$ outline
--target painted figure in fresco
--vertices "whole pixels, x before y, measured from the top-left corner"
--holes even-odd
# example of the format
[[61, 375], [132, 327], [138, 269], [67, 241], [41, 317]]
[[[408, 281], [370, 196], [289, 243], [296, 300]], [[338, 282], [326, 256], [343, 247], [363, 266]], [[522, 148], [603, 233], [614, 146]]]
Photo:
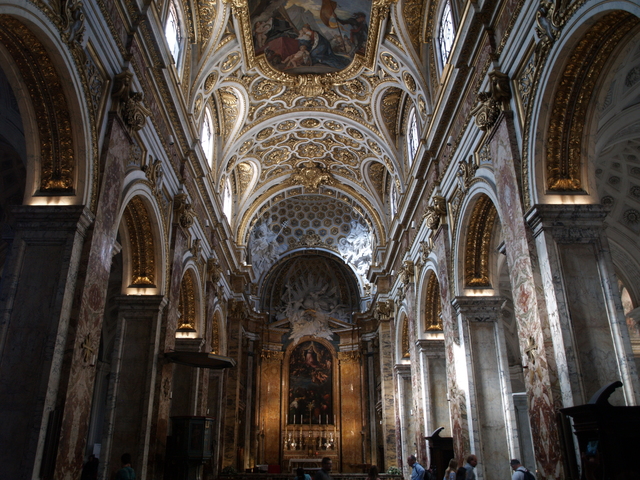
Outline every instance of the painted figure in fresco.
[[290, 357], [289, 386], [289, 420], [300, 419], [301, 423], [327, 424], [332, 415], [332, 356], [328, 349], [319, 343], [311, 341], [300, 344], [295, 348]]
[[350, 41], [353, 45], [354, 51], [361, 54], [364, 54], [365, 50], [368, 33], [368, 26], [366, 22], [366, 14], [363, 12], [356, 12], [349, 18], [344, 20], [336, 17], [338, 22], [343, 25], [351, 25]]
[[284, 62], [285, 64], [285, 68], [293, 68], [301, 66], [306, 66], [311, 65], [311, 58], [306, 45], [302, 44], [299, 46], [300, 50], [286, 58]]

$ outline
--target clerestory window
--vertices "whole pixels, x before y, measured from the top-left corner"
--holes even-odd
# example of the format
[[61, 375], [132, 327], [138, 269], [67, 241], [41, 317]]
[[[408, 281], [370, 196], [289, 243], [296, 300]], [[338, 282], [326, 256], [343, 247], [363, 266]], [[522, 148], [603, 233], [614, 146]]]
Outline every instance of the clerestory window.
[[450, 0], [446, 0], [440, 19], [440, 22], [438, 32], [438, 43], [441, 63], [443, 67], [448, 61], [454, 41], [455, 34], [453, 21], [453, 17]]
[[177, 66], [179, 60], [182, 41], [182, 32], [180, 20], [175, 2], [171, 0], [169, 7], [168, 15], [165, 27], [165, 35], [171, 54]]

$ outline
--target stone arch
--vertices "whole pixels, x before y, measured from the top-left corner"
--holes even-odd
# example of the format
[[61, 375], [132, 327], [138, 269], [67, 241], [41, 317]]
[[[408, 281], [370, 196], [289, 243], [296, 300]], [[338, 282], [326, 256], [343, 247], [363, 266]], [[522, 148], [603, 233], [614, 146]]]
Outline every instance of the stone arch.
[[201, 314], [200, 310], [199, 277], [194, 268], [186, 267], [180, 286], [179, 303], [178, 309], [180, 314], [178, 322], [177, 334], [189, 336], [197, 335], [199, 332]]
[[556, 41], [538, 82], [545, 87], [534, 100], [531, 127], [538, 137], [538, 142], [530, 142], [527, 155], [530, 159], [525, 167], [532, 182], [531, 190], [531, 203], [540, 203], [566, 201], [571, 194], [571, 203], [596, 203], [591, 174], [585, 160], [593, 148], [593, 112], [597, 106], [594, 99], [603, 79], [602, 72], [609, 70], [610, 60], [640, 22], [638, 6], [627, 2], [619, 2], [615, 5], [601, 3], [578, 11], [563, 28], [566, 34]]
[[440, 285], [436, 274], [432, 269], [427, 275], [426, 285], [424, 295], [424, 304], [423, 315], [422, 330], [425, 332], [441, 332], [443, 329], [443, 324], [441, 316], [442, 310], [442, 306], [440, 294]]
[[22, 10], [14, 11], [8, 9], [9, 14], [0, 14], [0, 64], [14, 90], [23, 121], [26, 142], [27, 164], [27, 179], [23, 202], [34, 205], [65, 204], [93, 204], [95, 200], [94, 179], [89, 178], [94, 170], [92, 163], [96, 146], [86, 99], [78, 97], [84, 92], [77, 72], [73, 71], [74, 60], [64, 56], [68, 49], [61, 43], [59, 33], [50, 30], [50, 26], [42, 24], [40, 19]]
[[491, 199], [485, 194], [480, 194], [476, 201], [470, 216], [464, 247], [464, 263], [463, 286], [467, 288], [492, 288], [489, 256], [496, 223], [499, 222], [497, 209]]
[[122, 242], [124, 269], [122, 291], [126, 294], [150, 295], [160, 294], [166, 290], [166, 246], [163, 233], [164, 229], [161, 210], [156, 199], [144, 183], [134, 180], [124, 189], [120, 217], [119, 234]]

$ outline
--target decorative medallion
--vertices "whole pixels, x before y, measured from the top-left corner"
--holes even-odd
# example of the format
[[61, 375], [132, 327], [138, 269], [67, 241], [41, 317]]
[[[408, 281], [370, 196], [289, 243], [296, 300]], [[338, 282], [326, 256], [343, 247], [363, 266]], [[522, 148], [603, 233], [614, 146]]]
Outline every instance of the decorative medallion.
[[413, 94], [416, 92], [416, 83], [412, 75], [405, 71], [404, 73], [403, 71], [403, 80], [405, 85], [409, 91]]
[[296, 126], [296, 122], [289, 120], [281, 123], [277, 126], [278, 130], [283, 131], [287, 131], [292, 129]]
[[206, 93], [210, 93], [213, 88], [214, 87], [217, 80], [217, 73], [213, 72], [213, 73], [209, 74], [206, 79], [204, 85], [205, 91]]
[[234, 69], [239, 62], [241, 58], [240, 54], [236, 52], [232, 52], [234, 53], [229, 54], [221, 66], [221, 70], [225, 73], [229, 72]]
[[396, 59], [390, 54], [388, 53], [383, 53], [381, 56], [382, 63], [390, 70], [395, 73], [399, 72], [400, 66]]

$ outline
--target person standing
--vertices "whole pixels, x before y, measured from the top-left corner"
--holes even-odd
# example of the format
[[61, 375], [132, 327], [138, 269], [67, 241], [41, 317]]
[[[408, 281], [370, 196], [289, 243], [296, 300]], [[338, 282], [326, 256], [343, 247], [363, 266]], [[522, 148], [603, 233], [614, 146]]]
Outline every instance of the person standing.
[[467, 470], [466, 479], [467, 480], [476, 480], [476, 476], [474, 470], [477, 465], [478, 461], [476, 455], [471, 454], [467, 457], [465, 466], [463, 467]]
[[304, 468], [300, 467], [296, 469], [296, 475], [295, 480], [311, 480], [311, 478], [309, 474], [305, 473]]
[[458, 464], [456, 460], [452, 458], [449, 462], [448, 467], [445, 472], [443, 479], [444, 480], [456, 480], [456, 473], [458, 468]]
[[332, 467], [332, 459], [329, 457], [323, 457], [321, 464], [321, 469], [316, 472], [314, 478], [316, 480], [333, 480], [330, 474]]
[[124, 453], [121, 457], [122, 468], [117, 472], [116, 476], [116, 480], [135, 480], [136, 477], [135, 472], [131, 465], [131, 455], [128, 453]]
[[512, 459], [510, 462], [511, 467], [514, 471], [512, 476], [512, 480], [535, 480], [535, 476], [527, 469], [522, 465], [518, 459]]
[[415, 455], [410, 455], [408, 459], [408, 464], [412, 467], [411, 480], [425, 480], [425, 469], [418, 463]]

